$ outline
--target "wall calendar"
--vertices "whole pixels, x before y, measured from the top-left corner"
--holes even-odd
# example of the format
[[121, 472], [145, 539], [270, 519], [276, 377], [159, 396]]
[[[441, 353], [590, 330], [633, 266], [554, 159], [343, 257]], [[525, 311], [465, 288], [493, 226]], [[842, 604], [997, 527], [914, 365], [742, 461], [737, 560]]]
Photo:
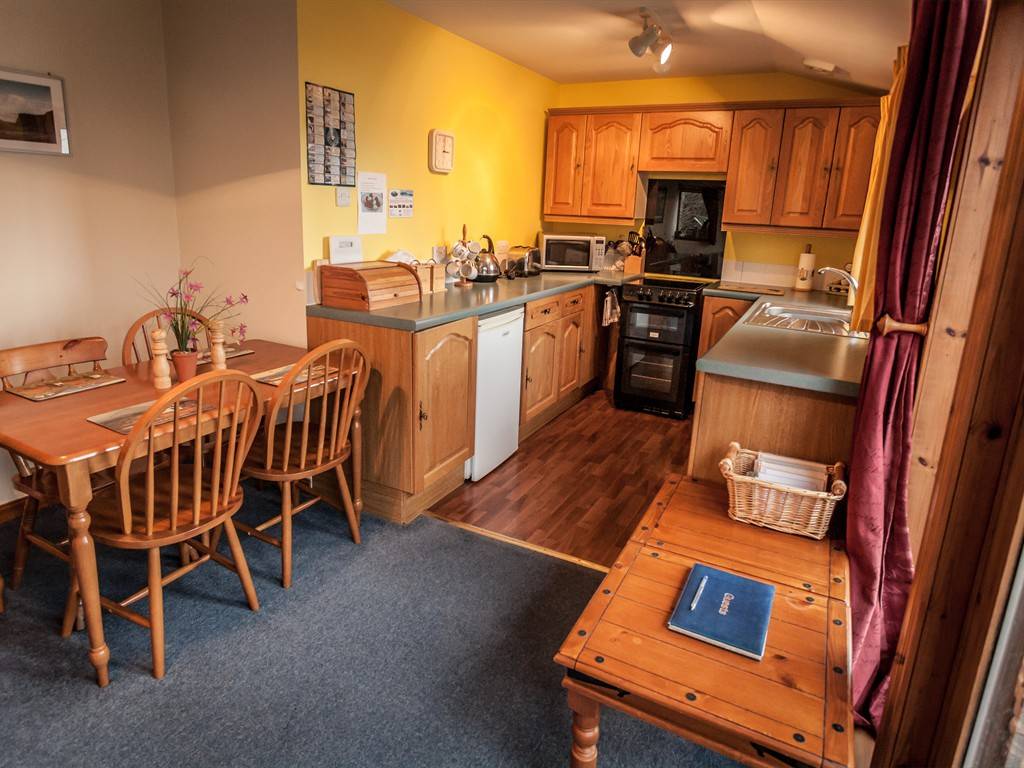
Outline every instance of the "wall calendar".
[[342, 186], [356, 186], [356, 156], [354, 110], [354, 94], [325, 86], [305, 82], [308, 184]]

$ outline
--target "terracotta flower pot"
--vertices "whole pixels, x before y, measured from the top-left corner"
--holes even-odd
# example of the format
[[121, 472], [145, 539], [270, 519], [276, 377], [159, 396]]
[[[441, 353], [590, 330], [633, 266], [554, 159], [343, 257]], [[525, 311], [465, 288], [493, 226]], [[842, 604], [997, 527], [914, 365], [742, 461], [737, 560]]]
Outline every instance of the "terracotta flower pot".
[[178, 383], [183, 382], [195, 376], [197, 371], [198, 357], [198, 352], [194, 351], [183, 352], [176, 350], [171, 353], [172, 362], [177, 376]]

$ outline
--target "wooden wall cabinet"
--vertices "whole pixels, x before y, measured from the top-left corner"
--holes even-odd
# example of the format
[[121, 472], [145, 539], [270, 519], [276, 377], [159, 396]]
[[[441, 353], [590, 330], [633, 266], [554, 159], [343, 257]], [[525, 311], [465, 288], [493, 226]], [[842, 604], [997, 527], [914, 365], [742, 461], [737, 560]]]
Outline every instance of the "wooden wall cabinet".
[[859, 228], [865, 205], [873, 162], [875, 142], [880, 120], [880, 111], [876, 106], [862, 107], [845, 107], [840, 110], [835, 147], [823, 222], [825, 228], [855, 230]]
[[775, 226], [821, 228], [832, 165], [839, 112], [839, 108], [809, 108], [786, 110], [771, 223]]
[[636, 213], [637, 156], [642, 116], [637, 113], [622, 114], [596, 114], [587, 116], [583, 169], [581, 214], [589, 217], [632, 218]]
[[733, 119], [732, 111], [695, 111], [691, 112], [652, 112], [643, 114], [638, 165], [639, 171], [706, 172], [724, 172], [728, 169], [730, 141]]
[[477, 319], [473, 317], [414, 333], [414, 351], [416, 414], [417, 427], [414, 433], [415, 459], [415, 490], [420, 491], [461, 466], [473, 455], [475, 428], [476, 358]]
[[723, 211], [723, 223], [766, 225], [771, 223], [772, 211], [785, 109], [768, 109], [764, 110], [739, 110], [734, 116]]
[[587, 115], [554, 115], [548, 118], [547, 130], [543, 210], [545, 214], [576, 216], [580, 215], [582, 202], [583, 159], [587, 120]]

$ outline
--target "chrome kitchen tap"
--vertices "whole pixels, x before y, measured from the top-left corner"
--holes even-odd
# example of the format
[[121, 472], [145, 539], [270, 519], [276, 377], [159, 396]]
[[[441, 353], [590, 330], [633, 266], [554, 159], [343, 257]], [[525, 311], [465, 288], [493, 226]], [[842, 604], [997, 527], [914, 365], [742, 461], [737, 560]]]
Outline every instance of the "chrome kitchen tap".
[[850, 288], [851, 299], [856, 299], [856, 293], [859, 288], [858, 280], [850, 273], [842, 269], [829, 266], [818, 268], [817, 274], [822, 275], [828, 272], [833, 273], [848, 281]]

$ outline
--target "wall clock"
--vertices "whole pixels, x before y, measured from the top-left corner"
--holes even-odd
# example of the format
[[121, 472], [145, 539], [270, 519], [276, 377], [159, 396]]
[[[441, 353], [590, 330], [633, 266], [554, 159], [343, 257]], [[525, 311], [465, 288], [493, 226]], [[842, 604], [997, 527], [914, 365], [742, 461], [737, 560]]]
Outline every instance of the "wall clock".
[[455, 138], [453, 134], [436, 129], [431, 129], [429, 133], [429, 156], [428, 163], [430, 171], [437, 173], [449, 173], [453, 170], [454, 160], [454, 142]]

